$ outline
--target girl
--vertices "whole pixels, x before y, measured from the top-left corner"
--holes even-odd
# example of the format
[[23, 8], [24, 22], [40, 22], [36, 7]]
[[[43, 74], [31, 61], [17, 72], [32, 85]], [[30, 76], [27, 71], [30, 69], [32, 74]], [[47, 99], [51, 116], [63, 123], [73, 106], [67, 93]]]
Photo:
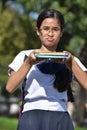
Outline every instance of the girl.
[[[8, 90], [11, 94], [15, 91], [25, 78], [26, 76], [26, 83], [24, 91], [24, 104], [23, 108], [22, 115], [19, 120], [18, 126], [17, 130], [74, 130], [74, 128], [70, 117], [67, 111], [67, 101], [70, 96], [70, 100], [74, 100], [73, 99], [70, 89], [70, 86], [72, 75], [71, 71], [69, 71], [68, 67], [64, 64], [57, 63], [58, 59], [55, 60], [47, 59], [36, 58], [35, 54], [38, 52], [52, 52], [50, 53], [56, 52], [59, 41], [63, 34], [64, 28], [64, 20], [63, 15], [58, 11], [53, 9], [49, 10], [46, 10], [40, 13], [38, 17], [37, 22], [36, 32], [41, 42], [41, 46], [39, 49], [29, 50], [25, 50], [20, 52], [9, 66], [9, 78], [6, 86], [7, 92]], [[27, 58], [24, 62], [24, 58], [27, 54]], [[69, 91], [69, 96], [66, 96]]]

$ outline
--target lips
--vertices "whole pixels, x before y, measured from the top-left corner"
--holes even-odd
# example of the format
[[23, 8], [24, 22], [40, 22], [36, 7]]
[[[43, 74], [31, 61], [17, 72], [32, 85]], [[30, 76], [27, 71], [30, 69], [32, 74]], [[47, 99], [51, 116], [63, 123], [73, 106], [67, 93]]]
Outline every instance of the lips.
[[55, 41], [53, 39], [49, 38], [47, 38], [47, 41], [51, 42]]

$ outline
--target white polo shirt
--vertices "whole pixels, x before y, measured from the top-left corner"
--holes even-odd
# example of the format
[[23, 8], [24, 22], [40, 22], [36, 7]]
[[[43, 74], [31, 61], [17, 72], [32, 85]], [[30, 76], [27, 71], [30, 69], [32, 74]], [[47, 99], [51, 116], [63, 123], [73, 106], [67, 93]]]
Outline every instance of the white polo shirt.
[[[24, 101], [25, 101], [24, 106], [23, 112], [35, 109], [45, 110], [58, 111], [67, 111], [67, 91], [62, 92], [58, 92], [53, 86], [53, 84], [55, 79], [55, 75], [53, 74], [45, 74], [40, 71], [37, 67], [36, 65], [33, 65], [28, 73], [27, 72], [26, 78], [27, 78], [26, 82], [25, 91], [26, 93]], [[8, 72], [10, 75], [10, 71], [11, 69], [15, 71], [16, 72], [21, 66], [23, 64], [25, 55], [27, 55], [28, 56], [32, 50], [24, 50], [26, 51], [22, 51], [17, 55], [9, 66], [9, 68], [10, 68]], [[79, 59], [75, 57], [75, 59], [80, 66], [84, 71], [87, 71], [87, 70], [82, 64], [79, 60]]]

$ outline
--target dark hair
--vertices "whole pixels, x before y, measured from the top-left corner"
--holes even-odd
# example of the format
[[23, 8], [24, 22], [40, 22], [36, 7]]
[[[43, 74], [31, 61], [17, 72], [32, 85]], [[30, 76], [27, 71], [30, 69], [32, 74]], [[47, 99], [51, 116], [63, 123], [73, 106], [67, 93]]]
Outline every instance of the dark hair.
[[74, 100], [74, 99], [71, 87], [72, 77], [72, 72], [66, 67], [64, 67], [64, 68], [59, 71], [59, 72], [55, 74], [55, 78], [56, 76], [54, 83], [54, 87], [59, 91], [57, 92], [62, 92], [67, 90], [68, 101], [69, 101], [73, 102]]
[[45, 18], [56, 18], [60, 24], [62, 30], [64, 27], [64, 18], [61, 12], [58, 11], [53, 9], [51, 9], [49, 10], [42, 11], [38, 17], [37, 22], [37, 28], [39, 29], [41, 25], [41, 24]]

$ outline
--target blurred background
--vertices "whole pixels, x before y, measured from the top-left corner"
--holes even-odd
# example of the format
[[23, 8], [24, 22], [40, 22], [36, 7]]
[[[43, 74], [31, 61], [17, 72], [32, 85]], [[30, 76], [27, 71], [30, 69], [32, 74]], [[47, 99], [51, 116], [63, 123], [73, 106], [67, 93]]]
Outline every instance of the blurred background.
[[[35, 30], [36, 24], [36, 20], [40, 12], [45, 9], [51, 9], [53, 8], [58, 10], [61, 11], [64, 16], [65, 20], [65, 31], [61, 40], [59, 44], [64, 50], [67, 50], [80, 59], [83, 64], [87, 67], [87, 0], [36, 0], [0, 0], [0, 125], [1, 129], [0, 130], [7, 130], [9, 129], [4, 129], [2, 125], [5, 120], [5, 118], [3, 121], [3, 117], [16, 118], [18, 118], [19, 103], [19, 99], [20, 91], [18, 90], [13, 94], [6, 93], [5, 86], [8, 76], [7, 72], [8, 70], [8, 65], [19, 52], [26, 49], [39, 48], [40, 44], [40, 42], [36, 34]], [[72, 103], [68, 103], [68, 108], [75, 126], [79, 126], [84, 127], [82, 126], [87, 126], [87, 93], [80, 85], [75, 79], [72, 83], [72, 87], [74, 91], [75, 102], [71, 104]]]

